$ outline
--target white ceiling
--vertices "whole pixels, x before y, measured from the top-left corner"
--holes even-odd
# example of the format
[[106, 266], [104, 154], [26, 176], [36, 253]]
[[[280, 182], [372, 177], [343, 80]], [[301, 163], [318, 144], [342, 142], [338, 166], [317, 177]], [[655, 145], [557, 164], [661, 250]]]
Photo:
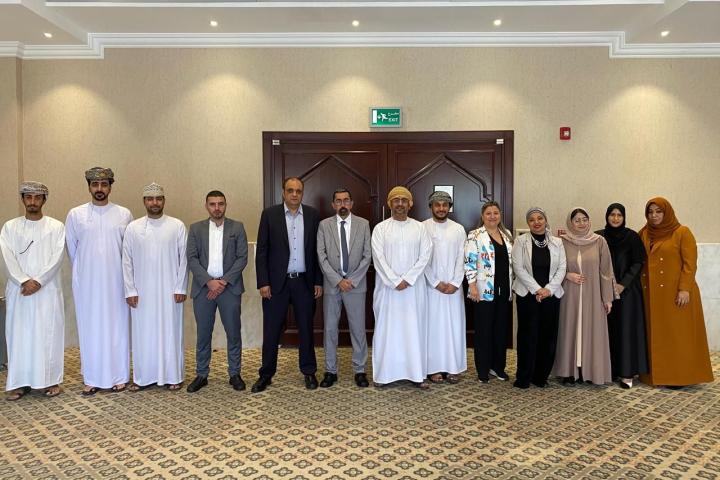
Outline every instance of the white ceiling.
[[[156, 0], [152, 2], [119, 0], [100, 2], [84, 0], [45, 1], [39, 0], [0, 0], [0, 56], [15, 56], [23, 58], [102, 58], [105, 48], [156, 47], [191, 47], [398, 46], [606, 46], [611, 57], [720, 57], [720, 0], [597, 0], [393, 1], [351, 1], [341, 2], [324, 0], [256, 1], [240, 0], [199, 2]], [[502, 26], [493, 25], [494, 19], [502, 19]], [[356, 28], [350, 24], [353, 20], [361, 22]], [[210, 25], [211, 19], [218, 22], [217, 28]], [[670, 31], [666, 37], [660, 36], [663, 30]], [[53, 34], [51, 39], [45, 38], [44, 32]]]

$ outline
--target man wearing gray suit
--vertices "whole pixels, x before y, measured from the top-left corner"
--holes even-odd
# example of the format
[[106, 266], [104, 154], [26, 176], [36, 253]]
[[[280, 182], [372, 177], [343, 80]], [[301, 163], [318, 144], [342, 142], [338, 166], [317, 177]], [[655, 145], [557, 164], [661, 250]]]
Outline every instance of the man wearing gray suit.
[[244, 288], [242, 273], [247, 264], [248, 250], [246, 233], [242, 223], [225, 217], [226, 199], [222, 192], [214, 190], [207, 194], [205, 206], [210, 215], [209, 219], [192, 224], [189, 230], [187, 246], [188, 266], [193, 275], [191, 295], [193, 299], [193, 308], [197, 326], [196, 363], [196, 377], [187, 388], [187, 392], [195, 392], [208, 384], [209, 367], [211, 356], [211, 343], [216, 311], [218, 309], [227, 337], [227, 347], [229, 382], [235, 390], [243, 390], [247, 387], [240, 375], [242, 346], [241, 335], [241, 298]]
[[350, 192], [346, 189], [338, 189], [333, 193], [332, 206], [337, 214], [320, 222], [317, 237], [318, 260], [324, 276], [324, 295], [323, 300], [325, 365], [326, 371], [319, 387], [331, 387], [337, 380], [337, 361], [338, 327], [342, 306], [344, 305], [348, 321], [353, 350], [352, 361], [356, 386], [365, 387], [369, 385], [365, 371], [367, 356], [367, 347], [365, 322], [366, 274], [372, 257], [370, 228], [367, 220], [351, 214], [353, 203]]

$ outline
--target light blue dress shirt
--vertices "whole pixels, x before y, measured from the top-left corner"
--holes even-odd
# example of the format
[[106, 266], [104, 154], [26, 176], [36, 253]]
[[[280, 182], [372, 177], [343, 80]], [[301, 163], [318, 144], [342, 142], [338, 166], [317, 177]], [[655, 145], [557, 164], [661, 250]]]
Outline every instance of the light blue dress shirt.
[[287, 229], [290, 254], [287, 273], [306, 272], [304, 249], [304, 222], [302, 204], [294, 215], [285, 203], [283, 203], [285, 213], [285, 217]]

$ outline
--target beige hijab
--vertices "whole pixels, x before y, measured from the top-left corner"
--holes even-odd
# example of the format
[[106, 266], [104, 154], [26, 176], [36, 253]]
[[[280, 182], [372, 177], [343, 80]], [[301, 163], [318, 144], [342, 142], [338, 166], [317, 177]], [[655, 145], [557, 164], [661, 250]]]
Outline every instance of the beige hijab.
[[[592, 231], [590, 219], [585, 208], [581, 207], [574, 207], [567, 216], [566, 225], [568, 229], [567, 233], [562, 234], [561, 237], [573, 244], [579, 246], [589, 245], [595, 242], [601, 237]], [[572, 221], [572, 214], [577, 211], [581, 212], [588, 217], [588, 222], [585, 227], [577, 228]]]

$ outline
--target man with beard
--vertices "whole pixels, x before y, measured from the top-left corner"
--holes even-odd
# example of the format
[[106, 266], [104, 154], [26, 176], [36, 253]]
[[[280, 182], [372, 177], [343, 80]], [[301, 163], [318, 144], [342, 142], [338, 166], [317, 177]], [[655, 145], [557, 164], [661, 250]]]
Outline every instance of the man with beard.
[[123, 391], [129, 379], [129, 313], [123, 290], [122, 255], [122, 242], [126, 227], [133, 219], [128, 209], [108, 201], [114, 181], [114, 174], [110, 168], [95, 167], [85, 172], [85, 176], [92, 201], [74, 208], [69, 212], [66, 222], [66, 240], [68, 253], [72, 264], [72, 281], [80, 347], [81, 369], [85, 386], [82, 395], [93, 395], [100, 389], [110, 389], [115, 392]]
[[13, 401], [20, 399], [33, 389], [43, 389], [45, 397], [54, 397], [61, 392], [60, 384], [63, 378], [64, 332], [64, 310], [60, 271], [64, 251], [65, 235], [63, 224], [57, 220], [43, 215], [42, 209], [49, 193], [46, 186], [38, 182], [22, 182], [19, 191], [25, 210], [25, 215], [8, 221], [0, 233], [0, 248], [8, 273], [6, 292], [7, 304], [6, 327], [9, 358], [6, 390], [10, 392], [7, 399]]
[[184, 375], [183, 327], [183, 303], [186, 299], [187, 284], [186, 229], [180, 220], [163, 214], [165, 199], [163, 187], [154, 182], [144, 188], [142, 194], [147, 215], [130, 223], [127, 228], [123, 242], [123, 269], [126, 301], [131, 308], [132, 334], [133, 382], [128, 389], [132, 391], [139, 391], [153, 384], [164, 385], [170, 390], [180, 390]]
[[317, 250], [319, 263], [324, 276], [323, 297], [324, 329], [325, 373], [319, 387], [331, 387], [337, 380], [337, 360], [338, 328], [342, 305], [344, 305], [348, 321], [353, 351], [352, 362], [356, 385], [360, 387], [370, 386], [365, 371], [367, 356], [367, 346], [365, 322], [366, 275], [372, 256], [370, 241], [370, 228], [367, 220], [351, 214], [353, 202], [350, 192], [346, 189], [338, 189], [333, 194], [332, 206], [337, 214], [320, 222], [317, 237]]
[[252, 387], [252, 393], [265, 391], [277, 369], [278, 346], [285, 322], [289, 305], [293, 305], [293, 314], [299, 331], [299, 367], [304, 376], [306, 389], [317, 389], [318, 383], [315, 375], [317, 368], [313, 340], [313, 327], [312, 322], [315, 310], [315, 300], [322, 296], [322, 274], [318, 261], [316, 245], [319, 215], [316, 210], [302, 203], [304, 184], [299, 178], [293, 177], [283, 180], [283, 203], [267, 208], [262, 212], [257, 239], [256, 267], [257, 285], [262, 298], [263, 314], [263, 332], [262, 365], [259, 371], [259, 378]]
[[372, 234], [372, 250], [375, 268], [377, 273], [373, 301], [375, 324], [373, 343], [373, 379], [377, 386], [401, 380], [410, 380], [423, 389], [429, 388], [427, 378], [427, 331], [428, 327], [427, 304], [427, 284], [423, 275], [432, 253], [432, 242], [423, 224], [407, 216], [413, 204], [411, 192], [406, 187], [398, 186], [389, 191], [387, 202], [393, 215], [376, 226]]
[[453, 204], [452, 199], [449, 194], [443, 191], [437, 191], [430, 195], [428, 203], [433, 217], [423, 222], [433, 244], [432, 258], [425, 271], [425, 276], [429, 286], [428, 295], [428, 351], [427, 355], [429, 378], [432, 383], [457, 383], [459, 379], [458, 375], [467, 369], [465, 313], [462, 285], [464, 277], [464, 246], [466, 237], [465, 228], [447, 217]]
[[237, 391], [245, 390], [246, 385], [241, 376], [241, 359], [242, 349], [241, 326], [241, 298], [244, 288], [242, 273], [247, 264], [248, 254], [247, 238], [243, 223], [226, 217], [226, 197], [221, 191], [213, 190], [206, 195], [205, 207], [210, 215], [209, 219], [199, 221], [190, 227], [187, 245], [187, 256], [188, 266], [193, 275], [191, 295], [193, 299], [193, 308], [197, 326], [196, 361], [196, 378], [187, 386], [187, 391], [193, 393], [207, 385], [212, 349], [211, 345], [216, 313], [218, 309], [227, 339], [227, 353], [229, 384]]

